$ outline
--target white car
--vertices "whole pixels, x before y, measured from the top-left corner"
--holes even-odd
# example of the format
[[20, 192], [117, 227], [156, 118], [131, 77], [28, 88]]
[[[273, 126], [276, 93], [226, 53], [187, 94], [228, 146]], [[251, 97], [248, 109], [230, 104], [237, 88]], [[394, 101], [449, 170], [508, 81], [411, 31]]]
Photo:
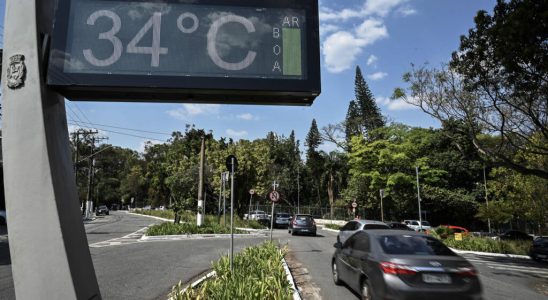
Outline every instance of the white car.
[[248, 214], [244, 214], [244, 219], [252, 220], [256, 220], [269, 219], [270, 217], [266, 212], [259, 210], [254, 210], [253, 212], [252, 210], [249, 217]]
[[422, 227], [423, 232], [425, 230], [431, 230], [431, 226], [429, 222], [427, 221], [422, 221], [422, 226], [420, 226], [419, 224], [419, 220], [404, 220], [404, 223], [410, 228], [416, 231], [419, 231], [421, 227]]

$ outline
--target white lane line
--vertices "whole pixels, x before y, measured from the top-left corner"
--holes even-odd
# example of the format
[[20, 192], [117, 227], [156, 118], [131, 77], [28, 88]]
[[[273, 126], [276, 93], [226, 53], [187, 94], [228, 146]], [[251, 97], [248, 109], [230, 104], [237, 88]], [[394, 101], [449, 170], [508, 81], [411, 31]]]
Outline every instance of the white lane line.
[[548, 274], [548, 270], [546, 270], [535, 268], [531, 268], [514, 266], [494, 265], [489, 265], [488, 263], [487, 267], [495, 269], [504, 269], [516, 271], [532, 272], [542, 274]]
[[110, 244], [111, 245], [122, 239], [134, 239], [137, 243], [142, 235], [142, 232], [152, 225], [152, 224], [148, 226], [147, 226], [125, 236], [117, 238], [115, 238], [103, 241], [88, 245], [90, 246], [88, 247], [102, 247], [106, 244]]

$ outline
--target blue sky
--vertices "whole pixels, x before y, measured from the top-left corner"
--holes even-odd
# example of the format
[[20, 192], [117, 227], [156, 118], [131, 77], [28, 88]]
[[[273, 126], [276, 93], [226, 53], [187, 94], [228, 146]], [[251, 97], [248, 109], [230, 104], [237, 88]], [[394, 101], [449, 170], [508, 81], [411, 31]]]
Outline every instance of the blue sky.
[[[170, 136], [165, 135], [177, 130], [184, 131], [186, 124], [194, 124], [198, 127], [213, 131], [215, 138], [230, 137], [236, 140], [263, 138], [269, 131], [288, 136], [293, 129], [302, 146], [314, 117], [320, 127], [344, 121], [349, 101], [354, 98], [354, 86], [355, 66], [359, 66], [384, 115], [391, 121], [422, 127], [438, 126], [437, 122], [418, 110], [400, 101], [392, 101], [388, 99], [395, 87], [405, 86], [401, 79], [403, 73], [409, 70], [411, 63], [419, 65], [426, 63], [436, 66], [448, 61], [452, 52], [458, 48], [460, 36], [474, 26], [473, 19], [478, 10], [483, 9], [491, 12], [495, 4], [494, 0], [320, 0], [321, 59], [322, 93], [310, 107], [174, 104], [81, 102], [66, 102], [70, 129], [80, 126], [98, 128], [108, 139], [107, 143], [142, 151], [145, 140], [164, 141]], [[3, 24], [5, 0], [1, 0], [0, 17]], [[321, 147], [328, 151], [335, 149], [333, 145], [326, 144]], [[88, 125], [83, 122], [110, 126]]]

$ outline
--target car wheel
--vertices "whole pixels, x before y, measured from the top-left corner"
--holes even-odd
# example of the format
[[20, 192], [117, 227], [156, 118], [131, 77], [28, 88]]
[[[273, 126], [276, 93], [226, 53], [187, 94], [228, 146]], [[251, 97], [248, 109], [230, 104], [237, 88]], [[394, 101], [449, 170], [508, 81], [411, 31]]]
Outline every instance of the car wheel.
[[365, 279], [362, 280], [360, 291], [361, 293], [361, 299], [364, 300], [372, 300], [371, 291], [367, 280]]
[[291, 234], [291, 230], [289, 229], [288, 228], [288, 233]]
[[339, 271], [337, 267], [336, 261], [334, 260], [333, 259], [332, 266], [332, 274], [333, 280], [336, 285], [342, 285], [342, 282], [340, 278]]

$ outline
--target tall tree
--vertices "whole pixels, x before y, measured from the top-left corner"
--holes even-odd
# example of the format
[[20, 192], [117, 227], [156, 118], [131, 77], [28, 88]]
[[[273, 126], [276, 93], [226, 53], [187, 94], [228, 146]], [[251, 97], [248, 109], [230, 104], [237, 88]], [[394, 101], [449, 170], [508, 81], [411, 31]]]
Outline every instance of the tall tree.
[[361, 117], [360, 110], [355, 100], [350, 101], [345, 121], [345, 131], [346, 145], [350, 145], [351, 138], [360, 134], [361, 133], [360, 126], [360, 121]]
[[322, 171], [322, 158], [319, 152], [318, 153], [318, 148], [321, 144], [321, 138], [320, 133], [318, 129], [317, 124], [315, 119], [312, 119], [311, 127], [308, 133], [306, 138], [307, 154], [307, 163], [306, 161], [307, 168], [311, 176], [313, 188], [315, 192], [317, 200], [317, 204], [321, 206], [320, 185], [320, 179]]
[[[359, 66], [356, 67], [355, 86], [356, 106], [357, 106], [359, 113], [361, 129], [363, 135], [368, 136], [371, 131], [378, 128], [383, 127], [385, 124], [383, 117], [376, 103], [373, 95], [364, 79]], [[352, 105], [352, 102], [349, 104]], [[349, 108], [350, 111], [350, 105]]]

